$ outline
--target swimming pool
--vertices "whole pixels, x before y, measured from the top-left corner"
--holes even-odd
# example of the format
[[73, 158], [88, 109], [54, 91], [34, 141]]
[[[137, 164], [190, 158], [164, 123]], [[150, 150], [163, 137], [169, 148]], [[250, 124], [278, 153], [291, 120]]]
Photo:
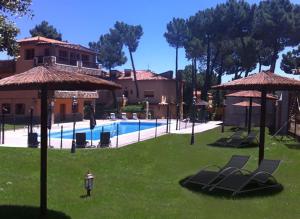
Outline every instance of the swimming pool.
[[[97, 125], [93, 130], [93, 136], [92, 140], [99, 140], [100, 138], [100, 134], [102, 131], [111, 133], [111, 137], [113, 137], [117, 135], [117, 123], [119, 126], [119, 132], [118, 130], [119, 135], [135, 132], [139, 130], [139, 122], [117, 122], [113, 123], [104, 125]], [[91, 140], [91, 133], [89, 128], [76, 128], [74, 133], [82, 133], [82, 132], [86, 133], [86, 138], [87, 140]], [[152, 122], [141, 122], [140, 125], [140, 130], [144, 130], [152, 128], [155, 128], [156, 124], [156, 123]], [[64, 130], [63, 135], [63, 139], [72, 139], [73, 135], [73, 130]], [[54, 132], [50, 134], [51, 139], [52, 138], [60, 138], [62, 133], [58, 132]], [[157, 123], [157, 126], [165, 125], [164, 124], [164, 123]]]

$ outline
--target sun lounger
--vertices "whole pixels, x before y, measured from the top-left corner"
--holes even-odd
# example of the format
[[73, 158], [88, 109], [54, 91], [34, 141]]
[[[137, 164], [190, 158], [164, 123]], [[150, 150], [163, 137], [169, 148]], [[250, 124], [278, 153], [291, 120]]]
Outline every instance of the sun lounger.
[[76, 133], [76, 147], [79, 148], [85, 148], [88, 142], [87, 140], [86, 142], [86, 133]]
[[101, 132], [100, 137], [100, 143], [99, 141], [98, 147], [109, 147], [111, 144], [110, 136], [110, 132]]
[[254, 143], [255, 140], [257, 140], [257, 132], [251, 132], [249, 134], [246, 138], [236, 139], [232, 139], [231, 141], [227, 142], [228, 147], [229, 146], [236, 147], [245, 147], [249, 146]]
[[222, 167], [215, 166], [213, 167], [217, 167], [217, 171], [208, 170], [210, 166], [206, 167], [202, 169], [196, 174], [187, 179], [184, 183], [185, 184], [190, 183], [200, 185], [206, 187], [215, 182], [225, 177], [226, 176], [231, 174], [232, 172], [237, 170], [243, 168], [249, 159], [250, 156], [234, 155], [233, 155], [226, 165], [221, 168]]
[[138, 120], [138, 118], [137, 113], [133, 113], [132, 116], [132, 117], [134, 120]]
[[36, 148], [38, 147], [40, 142], [38, 142], [38, 134], [36, 133], [28, 133], [28, 147]]
[[233, 192], [233, 196], [244, 192], [248, 192], [260, 190], [268, 188], [272, 188], [280, 186], [272, 174], [276, 171], [281, 161], [279, 160], [268, 160], [266, 159], [261, 162], [259, 166], [256, 170], [252, 172], [242, 169], [233, 171], [225, 177], [215, 184], [211, 186], [210, 191], [216, 189], [220, 189]]
[[116, 116], [115, 113], [110, 113], [110, 119], [112, 120], [116, 120]]
[[221, 138], [217, 140], [217, 141], [212, 144], [212, 145], [221, 146], [230, 146], [230, 145], [239, 143], [243, 141], [243, 135], [244, 131], [240, 131], [242, 130], [236, 132], [228, 138]]
[[126, 113], [122, 113], [122, 118], [123, 120], [127, 120], [127, 118]]

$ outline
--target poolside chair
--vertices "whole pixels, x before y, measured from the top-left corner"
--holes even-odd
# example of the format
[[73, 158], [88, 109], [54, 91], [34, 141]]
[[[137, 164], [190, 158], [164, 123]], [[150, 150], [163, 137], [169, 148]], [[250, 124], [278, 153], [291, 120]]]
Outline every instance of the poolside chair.
[[76, 147], [79, 148], [85, 148], [87, 146], [88, 142], [87, 140], [86, 142], [86, 133], [76, 133]]
[[38, 147], [40, 142], [38, 140], [38, 134], [36, 133], [28, 133], [28, 147], [36, 148]]
[[126, 113], [122, 113], [121, 116], [123, 117], [120, 117], [124, 120], [128, 120], [127, 119]]
[[116, 116], [115, 113], [110, 113], [110, 119], [112, 120], [116, 120]]
[[257, 140], [257, 132], [250, 132], [247, 136], [246, 138], [237, 139], [233, 139], [229, 142], [227, 142], [228, 147], [229, 146], [236, 147], [245, 147], [249, 146], [254, 143], [255, 140]]
[[214, 165], [213, 166], [218, 168], [218, 170], [216, 171], [212, 171], [207, 169], [212, 166], [208, 166], [200, 170], [199, 172], [192, 176], [187, 179], [184, 183], [185, 184], [190, 183], [200, 185], [204, 186], [203, 187], [203, 188], [207, 187], [213, 183], [229, 175], [234, 171], [235, 171], [244, 167], [248, 160], [249, 160], [250, 156], [237, 155], [233, 155], [226, 165], [225, 164], [222, 168]]
[[240, 130], [235, 132], [234, 133], [234, 134], [227, 138], [221, 138], [217, 140], [217, 141], [212, 144], [213, 145], [220, 146], [224, 146], [224, 147], [228, 146], [232, 146], [233, 144], [237, 144], [243, 141], [244, 139], [243, 140], [243, 135], [244, 131]]
[[111, 144], [110, 136], [110, 132], [101, 132], [100, 137], [100, 143], [99, 141], [98, 147], [109, 147]]
[[272, 174], [276, 171], [281, 161], [279, 160], [271, 160], [263, 159], [258, 168], [252, 172], [242, 169], [233, 171], [225, 177], [215, 184], [211, 186], [210, 191], [217, 189], [215, 188], [233, 192], [233, 196], [241, 193], [255, 191], [264, 189], [269, 188], [279, 187], [280, 185], [276, 180]]
[[138, 118], [137, 113], [133, 113], [132, 115], [132, 119], [137, 120], [138, 120]]

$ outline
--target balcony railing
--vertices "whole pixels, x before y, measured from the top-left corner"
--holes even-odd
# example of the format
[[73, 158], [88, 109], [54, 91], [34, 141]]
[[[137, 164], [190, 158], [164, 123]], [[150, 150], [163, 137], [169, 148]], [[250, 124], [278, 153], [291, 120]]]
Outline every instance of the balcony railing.
[[[89, 62], [73, 59], [69, 59], [65, 57], [55, 56], [51, 56], [54, 57], [55, 57], [55, 63], [67, 65], [74, 66], [83, 67], [88, 68], [99, 69], [99, 67], [97, 63], [93, 62]], [[44, 60], [49, 60], [50, 56], [36, 56], [35, 58], [35, 62], [37, 65], [42, 64], [46, 61]]]

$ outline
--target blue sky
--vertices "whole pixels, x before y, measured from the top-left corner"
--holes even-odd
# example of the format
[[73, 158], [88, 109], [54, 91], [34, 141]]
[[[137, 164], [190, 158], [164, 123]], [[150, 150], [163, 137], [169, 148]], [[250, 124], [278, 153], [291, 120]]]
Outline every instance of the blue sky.
[[[136, 53], [134, 53], [135, 64], [137, 69], [150, 69], [158, 73], [170, 70], [174, 70], [175, 49], [170, 47], [163, 36], [166, 29], [166, 24], [174, 17], [187, 18], [202, 9], [208, 8], [225, 1], [217, 0], [208, 1], [194, 0], [117, 0], [92, 0], [88, 1], [76, 0], [59, 0], [43, 1], [33, 0], [32, 8], [34, 15], [32, 19], [25, 17], [14, 20], [21, 31], [18, 38], [28, 37], [30, 29], [43, 20], [47, 20], [51, 24], [55, 26], [63, 35], [63, 39], [75, 43], [87, 46], [88, 42], [98, 40], [99, 36], [108, 32], [109, 28], [113, 27], [115, 21], [124, 21], [125, 23], [137, 25], [138, 24], [142, 25], [144, 33]], [[182, 68], [189, 63], [185, 58], [184, 50], [182, 48], [179, 53], [179, 68]], [[128, 62], [118, 69], [131, 68], [130, 62]], [[248, 3], [256, 3], [259, 1], [249, 0]], [[276, 72], [280, 72], [278, 62]], [[300, 0], [294, 0], [293, 3], [300, 3]], [[224, 77], [225, 82], [230, 78]], [[7, 58], [2, 54], [0, 58]]]

